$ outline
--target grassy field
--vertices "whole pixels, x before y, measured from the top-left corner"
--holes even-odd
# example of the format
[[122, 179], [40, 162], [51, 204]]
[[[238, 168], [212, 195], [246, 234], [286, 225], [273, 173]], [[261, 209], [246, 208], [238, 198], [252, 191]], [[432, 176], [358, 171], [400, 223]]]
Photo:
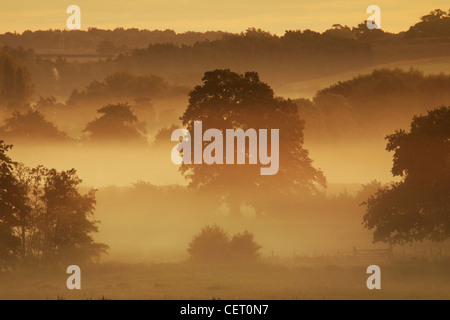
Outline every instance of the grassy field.
[[266, 261], [255, 265], [239, 266], [200, 266], [189, 263], [159, 264], [127, 264], [111, 263], [83, 266], [81, 275], [82, 289], [73, 291], [66, 289], [66, 276], [64, 268], [52, 270], [23, 270], [0, 274], [0, 299], [80, 299], [84, 300], [113, 299], [264, 299], [288, 300], [307, 299], [450, 299], [450, 281], [449, 262], [433, 262], [415, 261], [381, 264], [381, 290], [368, 290], [366, 286], [366, 270], [368, 263], [317, 258], [313, 261], [298, 259], [292, 259], [288, 261]]

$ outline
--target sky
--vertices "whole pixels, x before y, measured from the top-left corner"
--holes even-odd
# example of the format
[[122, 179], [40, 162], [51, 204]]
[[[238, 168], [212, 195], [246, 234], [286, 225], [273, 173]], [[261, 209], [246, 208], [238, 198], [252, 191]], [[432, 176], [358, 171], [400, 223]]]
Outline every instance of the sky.
[[378, 0], [374, 1], [352, 0], [347, 1], [335, 0], [276, 0], [228, 0], [224, 1], [208, 0], [61, 0], [18, 0], [12, 1], [2, 0], [0, 7], [0, 33], [30, 30], [64, 29], [69, 15], [65, 12], [68, 6], [74, 4], [81, 8], [81, 29], [86, 30], [90, 27], [113, 29], [117, 27], [159, 30], [171, 29], [177, 32], [194, 31], [211, 31], [219, 30], [231, 32], [241, 32], [250, 27], [259, 28], [280, 35], [286, 30], [309, 29], [322, 32], [336, 23], [351, 26], [355, 26], [369, 17], [366, 10], [369, 5], [378, 5], [381, 9], [381, 26], [383, 30], [391, 32], [405, 31], [410, 26], [418, 22], [420, 17], [435, 9], [450, 10], [449, 0]]

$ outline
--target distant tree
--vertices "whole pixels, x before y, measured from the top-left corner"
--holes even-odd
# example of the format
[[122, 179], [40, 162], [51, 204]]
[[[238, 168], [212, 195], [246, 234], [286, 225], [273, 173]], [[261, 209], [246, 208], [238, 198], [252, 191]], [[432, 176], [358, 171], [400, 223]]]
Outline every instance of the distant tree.
[[24, 107], [26, 103], [30, 100], [33, 90], [33, 86], [31, 82], [31, 78], [27, 68], [20, 63], [19, 60], [10, 54], [6, 53], [0, 53], [0, 104], [7, 106], [16, 108], [19, 107]]
[[375, 29], [369, 29], [367, 26], [367, 21], [364, 21], [351, 29], [352, 32], [358, 40], [371, 41], [386, 37], [388, 34], [381, 29], [373, 28]]
[[[450, 87], [450, 74], [444, 74], [426, 75], [421, 71], [414, 69], [407, 70], [397, 69], [377, 69], [369, 74], [356, 76], [350, 80], [337, 82], [329, 87], [318, 91], [313, 99], [312, 105], [308, 106], [303, 103], [309, 113], [305, 120], [307, 124], [307, 134], [311, 133], [310, 129], [317, 130], [311, 120], [317, 122], [318, 117], [328, 124], [323, 129], [338, 129], [356, 137], [366, 137], [372, 135], [384, 134], [385, 130], [399, 125], [407, 125], [412, 115], [425, 112], [430, 104], [438, 105], [442, 104], [446, 105], [450, 103], [450, 96], [448, 88]], [[329, 140], [339, 138], [336, 131], [330, 131]], [[308, 113], [303, 110], [302, 115]]]
[[244, 201], [249, 202], [258, 208], [262, 208], [264, 202], [276, 193], [300, 194], [304, 192], [309, 193], [315, 191], [318, 185], [325, 186], [326, 182], [323, 173], [313, 167], [308, 152], [303, 146], [303, 135], [304, 123], [298, 116], [296, 105], [289, 100], [275, 98], [272, 89], [266, 84], [260, 81], [258, 73], [248, 72], [243, 75], [227, 70], [216, 70], [204, 73], [203, 85], [197, 86], [190, 93], [189, 105], [181, 118], [183, 124], [193, 136], [194, 121], [201, 120], [203, 124], [203, 131], [212, 128], [220, 129], [224, 134], [226, 129], [280, 129], [280, 168], [277, 174], [272, 176], [260, 176], [259, 167], [253, 166], [219, 165], [195, 165], [183, 164], [180, 170], [190, 182], [190, 187], [215, 189], [228, 199], [231, 216], [240, 217], [240, 206]]
[[343, 26], [339, 24], [334, 24], [331, 29], [326, 30], [323, 34], [332, 37], [348, 39], [354, 39], [356, 38], [354, 33], [353, 33], [351, 28], [347, 26]]
[[259, 251], [261, 247], [254, 240], [254, 235], [247, 231], [235, 235], [230, 239], [230, 235], [220, 227], [216, 225], [204, 227], [199, 234], [195, 235], [189, 245], [188, 252], [193, 260], [204, 262], [248, 262], [253, 261], [259, 257]]
[[188, 90], [186, 87], [171, 84], [161, 77], [153, 75], [145, 76], [137, 76], [127, 71], [119, 71], [106, 76], [103, 81], [99, 81], [95, 80], [88, 84], [83, 91], [73, 90], [67, 102], [68, 105], [73, 105], [85, 103], [112, 103], [128, 101], [137, 99], [141, 101], [145, 99], [149, 100], [154, 98], [185, 95]]
[[440, 9], [435, 9], [427, 15], [421, 17], [421, 21], [410, 27], [406, 34], [407, 37], [446, 37], [450, 36], [450, 10], [447, 12]]
[[380, 189], [367, 200], [367, 210], [363, 220], [367, 229], [374, 230], [374, 241], [387, 242], [393, 244], [423, 240], [442, 241], [450, 237], [450, 118], [450, 107], [441, 107], [431, 111], [426, 116], [415, 116], [411, 124], [410, 133], [400, 129], [388, 137], [387, 151], [394, 151], [394, 162], [392, 170], [393, 175], [403, 177], [402, 181]]
[[102, 115], [91, 122], [89, 122], [84, 130], [84, 132], [88, 133], [88, 138], [92, 141], [126, 141], [131, 142], [146, 143], [145, 133], [146, 135], [145, 123], [140, 122], [127, 103], [123, 104], [110, 104], [97, 110], [97, 112]]
[[79, 53], [94, 52], [100, 43], [107, 39], [117, 47], [121, 47], [126, 46], [130, 48], [142, 48], [148, 46], [149, 43], [172, 43], [189, 45], [206, 39], [213, 40], [221, 38], [224, 33], [220, 31], [198, 32], [193, 32], [177, 33], [172, 30], [151, 30], [132, 28], [115, 28], [114, 30], [93, 28], [91, 27], [86, 30], [79, 30], [75, 31], [67, 30], [40, 30], [32, 31], [28, 30], [21, 33], [16, 33], [6, 32], [0, 35], [0, 43], [13, 47], [20, 45], [26, 48], [32, 48], [39, 52], [45, 51], [56, 52], [61, 51], [62, 47], [61, 39], [64, 39], [64, 49], [74, 53]]
[[[317, 109], [323, 122], [324, 127], [322, 129], [327, 133], [326, 138], [331, 140], [333, 137], [354, 136], [358, 131], [358, 125], [356, 122], [352, 113], [352, 107], [348, 102], [345, 97], [339, 94], [329, 93], [323, 93], [325, 94], [316, 95], [313, 100], [314, 105]], [[318, 128], [310, 128], [314, 130]], [[310, 119], [305, 118], [306, 121]]]
[[5, 136], [12, 140], [18, 140], [16, 139], [24, 140], [28, 142], [37, 141], [37, 140], [47, 142], [67, 141], [71, 140], [66, 133], [59, 131], [55, 125], [45, 119], [44, 115], [38, 111], [33, 109], [30, 109], [23, 113], [15, 110], [10, 118], [5, 119], [5, 124], [0, 128], [0, 132]]

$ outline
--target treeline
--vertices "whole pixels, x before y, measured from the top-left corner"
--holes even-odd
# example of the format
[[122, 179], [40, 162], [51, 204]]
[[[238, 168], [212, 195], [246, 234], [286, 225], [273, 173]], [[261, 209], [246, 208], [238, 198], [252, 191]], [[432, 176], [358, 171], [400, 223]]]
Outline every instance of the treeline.
[[10, 86], [0, 93], [0, 105], [10, 105], [17, 107], [31, 101], [33, 94], [35, 99], [40, 96], [47, 96], [70, 97], [74, 102], [87, 97], [91, 98], [98, 97], [128, 97], [131, 93], [133, 97], [158, 98], [172, 96], [185, 95], [188, 90], [187, 86], [168, 81], [165, 77], [155, 75], [151, 73], [145, 73], [134, 70], [134, 73], [128, 72], [131, 68], [125, 65], [112, 66], [109, 62], [102, 61], [86, 63], [70, 62], [66, 59], [60, 58], [53, 60], [42, 58], [31, 49], [26, 50], [22, 48], [1, 47], [0, 52], [0, 86]]
[[[65, 133], [57, 128], [55, 124], [66, 124], [74, 132], [78, 132], [73, 138], [82, 134], [85, 139], [92, 141], [130, 142], [142, 144], [148, 143], [146, 136], [150, 132], [157, 142], [170, 142], [170, 134], [180, 124], [178, 120], [180, 114], [171, 109], [156, 111], [151, 100], [158, 97], [175, 97], [185, 98], [189, 91], [187, 87], [170, 85], [165, 80], [155, 76], [136, 76], [127, 72], [119, 72], [110, 75], [101, 82], [94, 81], [81, 91], [75, 90], [65, 103], [59, 103], [53, 96], [40, 98], [33, 104], [23, 104], [17, 111], [5, 116], [4, 122], [0, 127], [0, 133], [13, 141], [74, 141]], [[300, 118], [305, 120], [305, 134], [308, 142], [316, 142], [355, 141], [359, 139], [380, 138], [399, 127], [407, 125], [412, 115], [423, 113], [431, 107], [450, 104], [450, 74], [424, 75], [422, 71], [414, 70], [404, 71], [400, 69], [377, 69], [370, 74], [357, 76], [350, 80], [337, 83], [316, 93], [315, 97], [311, 99], [302, 98], [294, 100]], [[79, 113], [84, 115], [81, 119]]]
[[[177, 41], [181, 35], [154, 37], [145, 41], [125, 34], [158, 34], [162, 32], [132, 29], [128, 30], [117, 29], [112, 31], [95, 29], [87, 31], [45, 31], [27, 32], [23, 35], [4, 34], [10, 37], [21, 37], [33, 39], [47, 33], [55, 37], [48, 40], [36, 41], [36, 45], [26, 42], [0, 41], [4, 46], [2, 51], [14, 55], [29, 71], [36, 85], [36, 92], [43, 96], [52, 95], [67, 97], [75, 88], [80, 89], [94, 80], [99, 80], [114, 72], [125, 70], [139, 76], [161, 76], [173, 83], [194, 86], [205, 71], [220, 68], [226, 68], [242, 72], [253, 70], [259, 72], [263, 78], [279, 87], [288, 82], [300, 81], [339, 73], [371, 66], [399, 61], [441, 57], [447, 56], [450, 49], [448, 25], [450, 18], [447, 12], [438, 9], [422, 17], [420, 21], [407, 31], [396, 34], [385, 32], [381, 30], [369, 30], [364, 23], [352, 27], [335, 24], [329, 29], [321, 33], [309, 30], [288, 30], [282, 35], [275, 35], [262, 30], [251, 28], [239, 34], [223, 33], [192, 33], [198, 36], [195, 41]], [[73, 42], [73, 48], [68, 48], [65, 40], [64, 51], [60, 51], [51, 58], [36, 54], [40, 45], [51, 47], [60, 42], [61, 34], [81, 39]], [[90, 38], [97, 34], [100, 35], [90, 45], [99, 55], [86, 59], [73, 59], [64, 55], [66, 52], [73, 53], [84, 46], [82, 37]], [[118, 34], [123, 41], [113, 40], [113, 34]], [[161, 34], [174, 35], [169, 31], [165, 31]]]
[[150, 100], [156, 98], [164, 98], [176, 96], [185, 96], [189, 91], [188, 86], [172, 85], [161, 77], [152, 75], [148, 76], [138, 76], [126, 71], [121, 71], [108, 75], [102, 82], [95, 80], [88, 84], [84, 90], [79, 91], [74, 89], [66, 103], [71, 106], [87, 104], [102, 104], [110, 102], [127, 101], [138, 99], [146, 99]]
[[[117, 57], [116, 65], [129, 65], [132, 69], [138, 66], [142, 71], [173, 76], [175, 70], [190, 74], [196, 74], [215, 68], [227, 68], [241, 71], [246, 70], [256, 70], [266, 79], [279, 83], [309, 79], [394, 61], [446, 56], [450, 48], [447, 39], [450, 35], [450, 14], [437, 8], [424, 17], [407, 31], [395, 34], [375, 29], [368, 29], [365, 22], [353, 27], [336, 24], [322, 33], [309, 30], [287, 30], [281, 37], [259, 29], [251, 28], [239, 34], [224, 34], [222, 38], [212, 41], [204, 41], [189, 45], [179, 45], [172, 43], [154, 43], [143, 49], [137, 48], [131, 52]], [[188, 76], [177, 75], [180, 80], [190, 81]], [[426, 39], [433, 38], [431, 42]]]
[[[146, 133], [146, 123], [139, 120], [129, 104], [109, 104], [97, 110], [98, 116], [86, 123], [79, 139], [75, 137], [71, 137], [65, 132], [60, 130], [51, 122], [47, 120], [43, 113], [33, 108], [22, 111], [14, 111], [11, 116], [4, 119], [4, 123], [0, 128], [0, 135], [15, 143], [27, 144], [42, 143], [77, 143], [75, 142], [93, 143], [97, 142], [102, 144], [109, 143], [122, 146], [127, 145], [137, 145], [144, 146], [148, 144]], [[60, 115], [65, 111], [56, 109]]]
[[288, 31], [282, 36], [274, 35], [259, 29], [248, 29], [245, 33], [224, 35], [223, 38], [213, 41], [198, 42], [190, 46], [185, 45], [179, 46], [171, 43], [161, 44], [150, 44], [146, 49], [135, 49], [131, 53], [119, 56], [116, 60], [117, 65], [123, 65], [140, 66], [146, 72], [152, 70], [158, 74], [173, 74], [175, 70], [181, 70], [185, 73], [194, 74], [214, 68], [227, 68], [237, 70], [256, 70], [272, 79], [288, 81], [304, 79], [314, 75], [319, 76], [367, 66], [373, 62], [373, 52], [369, 43], [353, 38], [339, 36], [340, 27], [336, 27], [337, 35], [326, 32], [320, 33], [309, 30]]
[[[173, 30], [152, 30], [132, 28], [116, 28], [112, 31], [90, 27], [87, 31], [79, 30], [39, 30], [35, 31], [27, 30], [21, 33], [11, 32], [0, 34], [0, 45], [15, 47], [31, 48], [40, 53], [66, 53], [109, 54], [122, 53], [137, 48], [146, 48], [149, 44], [164, 43], [171, 43], [179, 46], [184, 45], [192, 45], [199, 42], [220, 40], [224, 36], [233, 35], [227, 32], [219, 31], [196, 32], [190, 31], [182, 33], [177, 33]], [[412, 26], [406, 31], [405, 36], [409, 38], [428, 37], [450, 37], [450, 13], [440, 9], [436, 9], [421, 17], [419, 22]], [[335, 23], [332, 28], [325, 31], [322, 35], [363, 40], [385, 39], [396, 35], [386, 33], [380, 30], [368, 30], [364, 22], [353, 28]], [[398, 35], [403, 36], [403, 32]]]
[[91, 190], [85, 194], [80, 193], [79, 187], [82, 181], [77, 175], [75, 170], [59, 171], [42, 167], [29, 168], [15, 162], [7, 155], [12, 146], [0, 141], [0, 270], [18, 263], [31, 265], [56, 264], [62, 262], [86, 261], [103, 253], [108, 249], [107, 245], [94, 242], [92, 234], [98, 231], [98, 222], [93, 219], [95, 207], [95, 191]]
[[[172, 43], [180, 45], [191, 45], [199, 41], [214, 40], [221, 38], [224, 33], [220, 31], [200, 32], [191, 32], [177, 33], [172, 30], [151, 30], [132, 28], [127, 29], [121, 28], [117, 28], [113, 30], [106, 30], [95, 28], [90, 28], [86, 31], [78, 30], [39, 30], [35, 31], [27, 30], [22, 33], [15, 33], [7, 32], [0, 35], [0, 45], [15, 47], [33, 48], [36, 52], [43, 53], [64, 53], [93, 54], [97, 53], [102, 54], [125, 52], [137, 47], [140, 48], [148, 46], [151, 43]], [[109, 45], [110, 52], [98, 52], [105, 48], [105, 40]]]
[[301, 117], [306, 123], [306, 134], [308, 139], [323, 141], [334, 141], [344, 138], [354, 139], [359, 138], [365, 139], [369, 137], [382, 136], [399, 127], [407, 125], [413, 115], [422, 113], [436, 106], [450, 104], [450, 74], [424, 75], [422, 71], [414, 70], [405, 71], [398, 69], [377, 69], [370, 74], [357, 76], [350, 80], [337, 83], [327, 88], [318, 91], [313, 99], [295, 99]]
[[440, 9], [432, 10], [428, 15], [421, 17], [421, 21], [410, 27], [406, 33], [406, 37], [410, 38], [431, 37], [450, 37], [450, 8], [447, 12]]

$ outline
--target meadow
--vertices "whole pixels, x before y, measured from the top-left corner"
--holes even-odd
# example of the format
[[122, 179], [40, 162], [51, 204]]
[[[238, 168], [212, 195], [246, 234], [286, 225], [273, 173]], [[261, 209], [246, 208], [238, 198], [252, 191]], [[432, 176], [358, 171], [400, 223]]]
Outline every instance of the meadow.
[[0, 299], [34, 299], [65, 300], [78, 299], [82, 300], [123, 299], [204, 299], [208, 300], [217, 299], [225, 300], [244, 299], [294, 299], [450, 299], [450, 274], [448, 270], [448, 262], [434, 262], [414, 260], [392, 263], [387, 262], [381, 263], [381, 290], [368, 290], [366, 286], [367, 277], [366, 273], [367, 263], [346, 259], [339, 259], [331, 257], [276, 259], [266, 259], [254, 265], [199, 265], [187, 262], [164, 264], [158, 263], [142, 264], [107, 263], [82, 266], [81, 276], [82, 286], [81, 290], [67, 290], [65, 268], [50, 270], [20, 270], [0, 275]]

